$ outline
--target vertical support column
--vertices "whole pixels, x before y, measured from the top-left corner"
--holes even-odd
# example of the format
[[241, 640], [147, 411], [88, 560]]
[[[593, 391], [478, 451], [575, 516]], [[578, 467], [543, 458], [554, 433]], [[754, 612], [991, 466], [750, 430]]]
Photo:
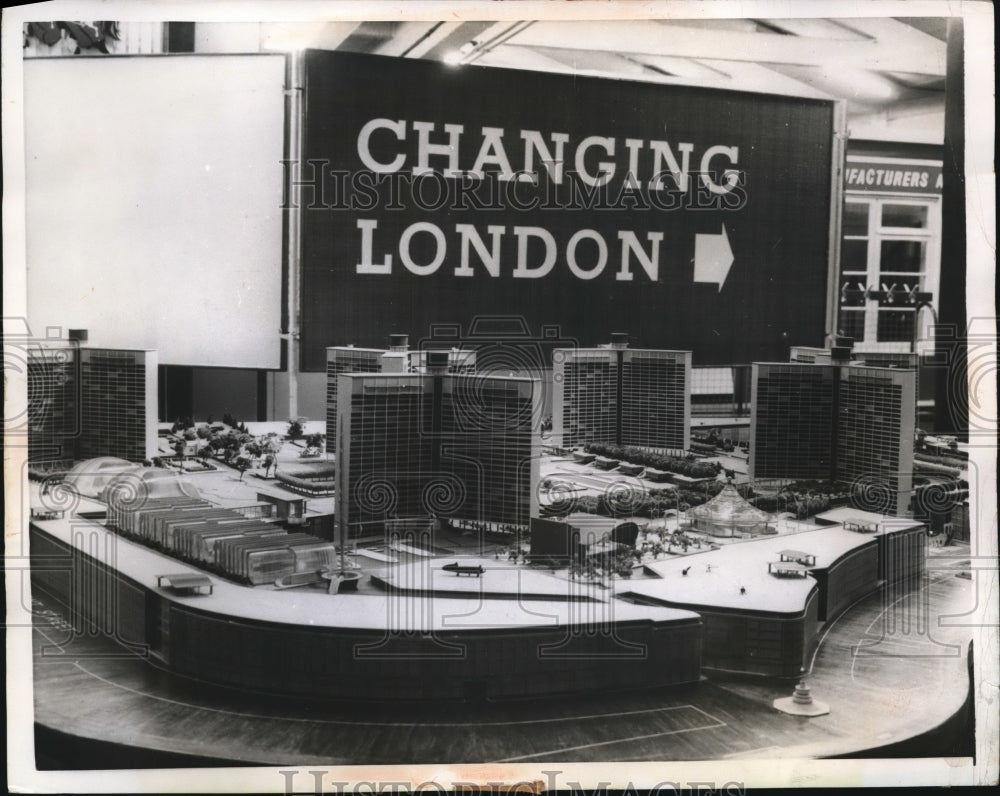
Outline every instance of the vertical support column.
[[965, 188], [964, 21], [962, 17], [950, 17], [947, 23], [947, 50], [942, 210], [942, 251], [938, 325], [936, 329], [936, 358], [939, 363], [936, 374], [935, 395], [935, 431], [955, 434], [965, 438], [968, 432], [968, 408], [964, 403], [967, 368], [966, 335], [967, 329], [966, 306], [966, 274], [967, 270]]
[[289, 53], [286, 63], [286, 190], [285, 222], [286, 226], [286, 246], [287, 324], [285, 337], [287, 344], [288, 406], [289, 418], [298, 417], [299, 339], [300, 335], [301, 207], [302, 202], [301, 183], [294, 176], [302, 170], [301, 155], [303, 149], [301, 140], [302, 94], [304, 81], [302, 52]]
[[848, 136], [846, 117], [846, 103], [840, 99], [833, 104], [833, 136], [831, 158], [830, 215], [827, 295], [825, 328], [828, 339], [822, 344], [831, 344], [837, 333], [839, 291], [837, 287], [839, 278], [842, 225], [844, 169]]
[[256, 373], [256, 421], [263, 422], [268, 419], [268, 382], [266, 370], [258, 370]]

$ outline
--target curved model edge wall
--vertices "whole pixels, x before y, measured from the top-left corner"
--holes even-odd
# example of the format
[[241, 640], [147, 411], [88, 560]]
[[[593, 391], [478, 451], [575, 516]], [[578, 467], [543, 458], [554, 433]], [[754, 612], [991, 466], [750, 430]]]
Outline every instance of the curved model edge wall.
[[610, 634], [573, 633], [570, 628], [529, 628], [468, 631], [420, 635], [384, 634], [336, 628], [319, 629], [222, 617], [175, 602], [140, 585], [58, 541], [36, 527], [31, 527], [32, 583], [70, 608], [78, 617], [123, 644], [146, 644], [172, 671], [206, 681], [261, 691], [319, 697], [410, 699], [459, 698], [472, 693], [485, 697], [520, 696], [642, 686], [656, 687], [697, 681], [700, 668], [787, 678], [800, 676], [816, 643], [818, 629], [885, 582], [896, 592], [918, 586], [925, 573], [926, 530], [922, 525], [885, 534], [813, 573], [818, 582], [801, 611], [784, 613], [739, 611], [632, 596], [633, 601], [695, 611], [702, 620], [618, 623]]
[[846, 554], [832, 563], [828, 567], [811, 569], [810, 574], [819, 582], [820, 596], [818, 619], [827, 622], [834, 619], [859, 599], [873, 592], [879, 586], [879, 570], [878, 547], [873, 539], [870, 543]]
[[458, 631], [429, 634], [398, 634], [334, 628], [315, 628], [226, 617], [183, 605], [146, 588], [31, 525], [32, 585], [68, 608], [77, 627], [149, 653], [172, 672], [206, 682], [267, 693], [327, 699], [373, 699], [406, 700], [511, 697], [644, 687], [651, 688], [695, 682], [699, 680], [702, 625], [697, 619], [621, 622], [594, 634], [589, 627], [533, 628]]
[[784, 678], [798, 678], [804, 670], [818, 629], [819, 586], [810, 592], [803, 610], [789, 613], [729, 610], [689, 603], [678, 603], [633, 595], [636, 602], [694, 611], [701, 615], [704, 625], [702, 649], [702, 668], [742, 674], [753, 674]]

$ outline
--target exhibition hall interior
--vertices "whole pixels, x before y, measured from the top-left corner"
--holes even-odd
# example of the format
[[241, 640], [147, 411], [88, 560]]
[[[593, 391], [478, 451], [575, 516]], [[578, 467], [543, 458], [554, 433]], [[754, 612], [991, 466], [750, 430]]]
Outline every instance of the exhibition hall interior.
[[35, 766], [42, 770], [310, 763], [626, 761], [792, 758], [971, 758], [975, 749], [974, 632], [960, 618], [976, 608], [979, 546], [977, 418], [968, 416], [966, 287], [964, 26], [962, 17], [726, 18], [686, 19], [301, 22], [24, 22], [23, 38], [26, 315], [5, 343], [19, 346], [26, 380], [24, 556], [30, 561]]

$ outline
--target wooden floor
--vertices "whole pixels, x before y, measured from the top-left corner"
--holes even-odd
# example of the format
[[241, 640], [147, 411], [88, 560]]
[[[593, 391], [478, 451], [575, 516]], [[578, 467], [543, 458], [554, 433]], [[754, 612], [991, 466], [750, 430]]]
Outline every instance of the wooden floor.
[[77, 636], [50, 606], [36, 602], [34, 675], [36, 722], [76, 736], [172, 752], [267, 764], [365, 764], [425, 762], [701, 760], [734, 757], [815, 757], [842, 755], [906, 739], [939, 725], [961, 707], [968, 689], [966, 662], [969, 631], [953, 618], [972, 609], [976, 590], [955, 568], [931, 566], [924, 588], [906, 593], [889, 592], [871, 595], [824, 629], [807, 680], [815, 698], [830, 704], [830, 715], [810, 719], [790, 716], [772, 709], [772, 699], [791, 695], [792, 684], [722, 675], [708, 670], [702, 683], [680, 689], [610, 693], [584, 697], [455, 705], [386, 704], [380, 705], [323, 704], [263, 697], [179, 680], [101, 637]]

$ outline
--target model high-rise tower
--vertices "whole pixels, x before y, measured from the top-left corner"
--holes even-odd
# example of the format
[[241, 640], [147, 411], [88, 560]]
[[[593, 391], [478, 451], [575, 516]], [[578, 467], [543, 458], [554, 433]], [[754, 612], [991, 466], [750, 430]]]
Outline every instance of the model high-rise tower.
[[836, 480], [851, 486], [853, 498], [867, 508], [901, 516], [907, 512], [912, 491], [913, 447], [916, 370], [872, 366], [848, 360], [849, 349], [835, 347], [830, 362], [754, 363], [752, 367], [752, 395], [749, 474], [753, 480]]
[[75, 445], [80, 426], [79, 393], [79, 348], [70, 344], [53, 345], [39, 344], [27, 350], [28, 448], [29, 462], [69, 462], [75, 458]]
[[29, 458], [33, 461], [66, 461], [111, 456], [137, 462], [157, 456], [157, 436], [158, 376], [156, 351], [80, 347], [70, 342], [43, 345], [29, 352], [28, 364], [29, 374]]
[[540, 449], [540, 382], [526, 378], [448, 373], [449, 352], [428, 352], [425, 373], [344, 374], [339, 377], [336, 438], [337, 468], [337, 522], [344, 537], [382, 533], [388, 520], [434, 517], [468, 522], [501, 530], [527, 527], [530, 516], [537, 513], [537, 486]]
[[81, 427], [76, 449], [76, 458], [85, 459], [100, 456], [114, 456], [133, 461], [140, 461], [157, 455], [158, 360], [157, 351], [95, 348], [81, 348], [80, 353], [80, 391]]
[[592, 442], [639, 446], [671, 450], [686, 450], [690, 442], [690, 396], [691, 352], [627, 348], [627, 334], [615, 333], [610, 346], [585, 349], [556, 349], [553, 354], [553, 434], [557, 445], [569, 448]]

